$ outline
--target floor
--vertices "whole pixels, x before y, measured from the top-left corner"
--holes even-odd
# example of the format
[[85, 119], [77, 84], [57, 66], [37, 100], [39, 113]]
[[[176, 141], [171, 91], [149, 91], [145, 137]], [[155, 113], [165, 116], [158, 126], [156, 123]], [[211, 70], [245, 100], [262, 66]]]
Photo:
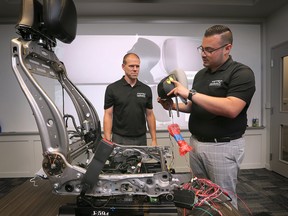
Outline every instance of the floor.
[[243, 216], [249, 215], [266, 216], [288, 216], [288, 179], [274, 172], [269, 171], [265, 169], [249, 169], [247, 170], [241, 170], [239, 178], [239, 183], [237, 187], [238, 195], [239, 199], [238, 202], [239, 206], [239, 210]]
[[[241, 170], [239, 177], [239, 183], [237, 188], [239, 200], [238, 201], [239, 207], [239, 211], [241, 214], [241, 216], [284, 216], [288, 216], [288, 179], [278, 174], [265, 169], [250, 169], [246, 170]], [[25, 184], [31, 184], [27, 178], [0, 178], [0, 203], [12, 195], [15, 188], [20, 187]]]
[[[60, 196], [52, 193], [52, 186], [48, 180], [43, 180], [41, 179], [35, 184], [26, 179], [1, 179], [0, 187], [2, 190], [5, 186], [5, 192], [1, 193], [0, 204], [0, 216], [54, 216], [58, 215], [60, 207], [65, 204], [75, 202], [75, 196], [71, 195]], [[6, 189], [10, 186], [10, 190]]]
[[0, 199], [6, 195], [10, 192], [15, 188], [23, 183], [28, 180], [30, 179], [28, 178], [0, 178]]

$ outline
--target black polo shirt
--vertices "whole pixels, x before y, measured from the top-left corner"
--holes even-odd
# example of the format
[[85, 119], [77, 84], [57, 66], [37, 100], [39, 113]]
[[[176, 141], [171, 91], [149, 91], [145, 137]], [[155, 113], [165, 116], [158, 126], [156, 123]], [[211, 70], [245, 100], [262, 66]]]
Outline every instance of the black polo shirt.
[[247, 66], [237, 62], [233, 61], [231, 56], [218, 70], [212, 73], [209, 69], [205, 68], [199, 71], [195, 76], [193, 83], [193, 89], [200, 93], [215, 97], [222, 97], [233, 96], [241, 99], [246, 102], [246, 105], [239, 115], [233, 119], [215, 115], [207, 111], [195, 103], [193, 103], [189, 121], [189, 129], [192, 134], [198, 136], [213, 138], [236, 136], [244, 134], [247, 126], [247, 110], [250, 104], [253, 95], [255, 91], [255, 79], [253, 71]]
[[144, 135], [147, 131], [146, 122], [146, 109], [153, 109], [152, 100], [152, 93], [151, 88], [138, 80], [133, 87], [127, 83], [123, 75], [122, 79], [121, 79], [107, 86], [105, 94], [105, 98], [104, 109], [107, 109], [113, 106], [113, 121], [112, 132], [124, 136], [130, 136], [132, 137]]

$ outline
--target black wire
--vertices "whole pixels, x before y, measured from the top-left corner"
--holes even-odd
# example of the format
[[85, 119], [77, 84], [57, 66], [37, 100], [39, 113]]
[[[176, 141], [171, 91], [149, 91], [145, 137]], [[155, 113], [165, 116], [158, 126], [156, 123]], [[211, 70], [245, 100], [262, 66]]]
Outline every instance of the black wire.
[[[73, 125], [78, 134], [81, 134], [81, 132], [77, 126], [74, 116], [67, 114], [65, 115], [64, 116], [65, 120], [66, 118], [66, 124], [68, 124], [68, 119], [71, 118]], [[66, 126], [67, 128], [67, 125]]]

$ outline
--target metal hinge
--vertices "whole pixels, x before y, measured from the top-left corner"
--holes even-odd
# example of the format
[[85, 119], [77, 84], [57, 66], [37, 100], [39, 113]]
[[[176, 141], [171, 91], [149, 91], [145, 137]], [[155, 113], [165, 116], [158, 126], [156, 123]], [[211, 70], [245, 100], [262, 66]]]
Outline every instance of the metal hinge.
[[271, 68], [275, 67], [274, 66], [274, 62], [272, 58], [270, 64]]

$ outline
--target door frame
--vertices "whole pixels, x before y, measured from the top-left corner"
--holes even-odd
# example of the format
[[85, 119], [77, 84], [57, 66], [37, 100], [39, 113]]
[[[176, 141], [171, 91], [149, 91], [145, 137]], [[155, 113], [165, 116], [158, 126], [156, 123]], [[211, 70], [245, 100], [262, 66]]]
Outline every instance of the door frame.
[[[281, 160], [280, 155], [281, 150], [280, 148], [282, 139], [281, 128], [283, 128], [283, 125], [288, 126], [288, 112], [281, 111], [281, 102], [283, 83], [283, 57], [288, 56], [288, 41], [276, 46], [271, 49], [271, 104], [270, 127], [270, 151], [271, 149], [270, 162], [271, 170], [272, 170], [288, 178], [288, 162]], [[284, 136], [288, 138], [288, 133]]]

